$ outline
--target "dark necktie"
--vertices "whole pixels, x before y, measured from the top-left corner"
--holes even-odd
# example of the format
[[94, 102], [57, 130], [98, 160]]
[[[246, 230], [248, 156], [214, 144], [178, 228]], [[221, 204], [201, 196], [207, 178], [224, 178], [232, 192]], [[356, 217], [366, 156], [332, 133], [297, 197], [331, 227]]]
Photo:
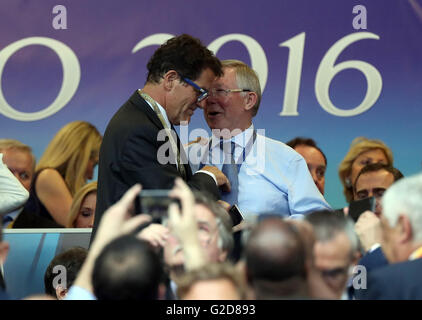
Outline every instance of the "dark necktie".
[[222, 200], [227, 202], [232, 205], [238, 203], [238, 167], [235, 161], [234, 156], [235, 144], [234, 142], [228, 143], [230, 142], [223, 143], [223, 141], [220, 141], [220, 149], [223, 150], [224, 158], [224, 162], [222, 168], [222, 172], [226, 175], [230, 182], [231, 186], [231, 192], [222, 192]]

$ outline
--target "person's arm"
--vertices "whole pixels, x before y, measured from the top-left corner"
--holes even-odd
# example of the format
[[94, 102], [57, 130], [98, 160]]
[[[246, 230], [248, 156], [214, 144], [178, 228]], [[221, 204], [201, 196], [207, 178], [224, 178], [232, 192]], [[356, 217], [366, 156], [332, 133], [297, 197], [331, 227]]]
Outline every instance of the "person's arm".
[[291, 161], [289, 166], [285, 173], [288, 178], [288, 200], [291, 215], [305, 215], [313, 211], [320, 210], [331, 210], [331, 208], [317, 188], [308, 169], [307, 165], [304, 159], [301, 157]]
[[57, 170], [48, 168], [43, 170], [38, 176], [35, 186], [36, 192], [38, 197], [55, 221], [59, 224], [65, 226], [66, 224], [73, 198], [64, 180]]
[[0, 214], [7, 213], [17, 209], [24, 204], [28, 200], [29, 194], [28, 192], [2, 161], [3, 156], [0, 152]]
[[175, 234], [178, 238], [183, 249], [185, 265], [185, 270], [191, 270], [199, 268], [206, 264], [206, 259], [199, 241], [197, 221], [194, 212], [195, 204], [194, 195], [186, 184], [182, 179], [177, 178], [174, 187], [170, 193], [170, 197], [176, 198], [180, 200], [182, 209], [181, 213], [177, 204], [172, 203], [169, 208], [169, 222]]

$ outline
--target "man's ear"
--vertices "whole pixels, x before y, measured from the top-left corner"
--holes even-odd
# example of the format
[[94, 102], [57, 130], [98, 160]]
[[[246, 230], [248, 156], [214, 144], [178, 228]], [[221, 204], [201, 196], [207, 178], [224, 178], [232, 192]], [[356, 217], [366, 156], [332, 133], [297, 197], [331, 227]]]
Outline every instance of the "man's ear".
[[68, 292], [68, 290], [63, 288], [62, 286], [58, 285], [56, 288], [56, 296], [58, 300], [62, 300], [65, 299], [66, 296]]
[[180, 77], [176, 70], [168, 70], [163, 76], [163, 85], [166, 91], [170, 91], [175, 86], [176, 82], [174, 81], [179, 80], [180, 80]]
[[256, 93], [254, 92], [246, 92], [247, 94], [245, 98], [246, 98], [245, 110], [250, 110], [254, 107], [256, 103], [258, 98]]
[[0, 263], [3, 264], [6, 262], [6, 261], [10, 246], [9, 247], [9, 243], [5, 242], [0, 242]]
[[413, 238], [413, 231], [410, 220], [406, 215], [400, 215], [397, 223], [399, 230], [399, 241], [400, 243], [404, 243], [411, 242]]
[[226, 260], [228, 253], [227, 251], [221, 251], [218, 258], [219, 260], [219, 262], [223, 262], [226, 261]]

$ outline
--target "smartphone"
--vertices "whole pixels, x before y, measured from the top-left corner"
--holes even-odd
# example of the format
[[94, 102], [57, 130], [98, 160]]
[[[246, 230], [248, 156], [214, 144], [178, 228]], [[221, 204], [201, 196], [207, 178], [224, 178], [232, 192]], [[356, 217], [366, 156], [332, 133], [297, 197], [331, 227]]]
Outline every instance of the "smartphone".
[[356, 222], [361, 214], [366, 211], [368, 210], [374, 212], [375, 212], [375, 208], [376, 204], [375, 197], [370, 197], [360, 200], [352, 201], [349, 206], [349, 216]]
[[168, 208], [171, 203], [178, 203], [178, 199], [170, 198], [169, 195], [170, 190], [156, 189], [158, 190], [142, 190], [139, 195], [139, 204], [140, 212], [151, 215], [153, 222], [157, 222], [161, 223], [163, 219], [168, 218]]
[[234, 226], [235, 226], [241, 223], [244, 219], [244, 218], [240, 210], [236, 204], [235, 204], [231, 206], [229, 210], [229, 214], [231, 218], [233, 225]]

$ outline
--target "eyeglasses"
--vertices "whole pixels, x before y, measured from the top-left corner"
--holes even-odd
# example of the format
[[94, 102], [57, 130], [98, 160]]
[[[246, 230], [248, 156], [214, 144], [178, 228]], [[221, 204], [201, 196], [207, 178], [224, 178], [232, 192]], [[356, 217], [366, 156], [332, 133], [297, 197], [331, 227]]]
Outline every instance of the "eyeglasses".
[[187, 78], [183, 77], [181, 77], [182, 80], [193, 87], [198, 91], [199, 91], [199, 95], [197, 99], [197, 103], [201, 102], [202, 101], [207, 98], [208, 98], [209, 94], [208, 90], [205, 89], [200, 87], [191, 80]]
[[229, 93], [236, 92], [251, 92], [251, 90], [247, 89], [220, 89], [214, 88], [210, 90], [210, 95], [214, 96], [227, 97]]

